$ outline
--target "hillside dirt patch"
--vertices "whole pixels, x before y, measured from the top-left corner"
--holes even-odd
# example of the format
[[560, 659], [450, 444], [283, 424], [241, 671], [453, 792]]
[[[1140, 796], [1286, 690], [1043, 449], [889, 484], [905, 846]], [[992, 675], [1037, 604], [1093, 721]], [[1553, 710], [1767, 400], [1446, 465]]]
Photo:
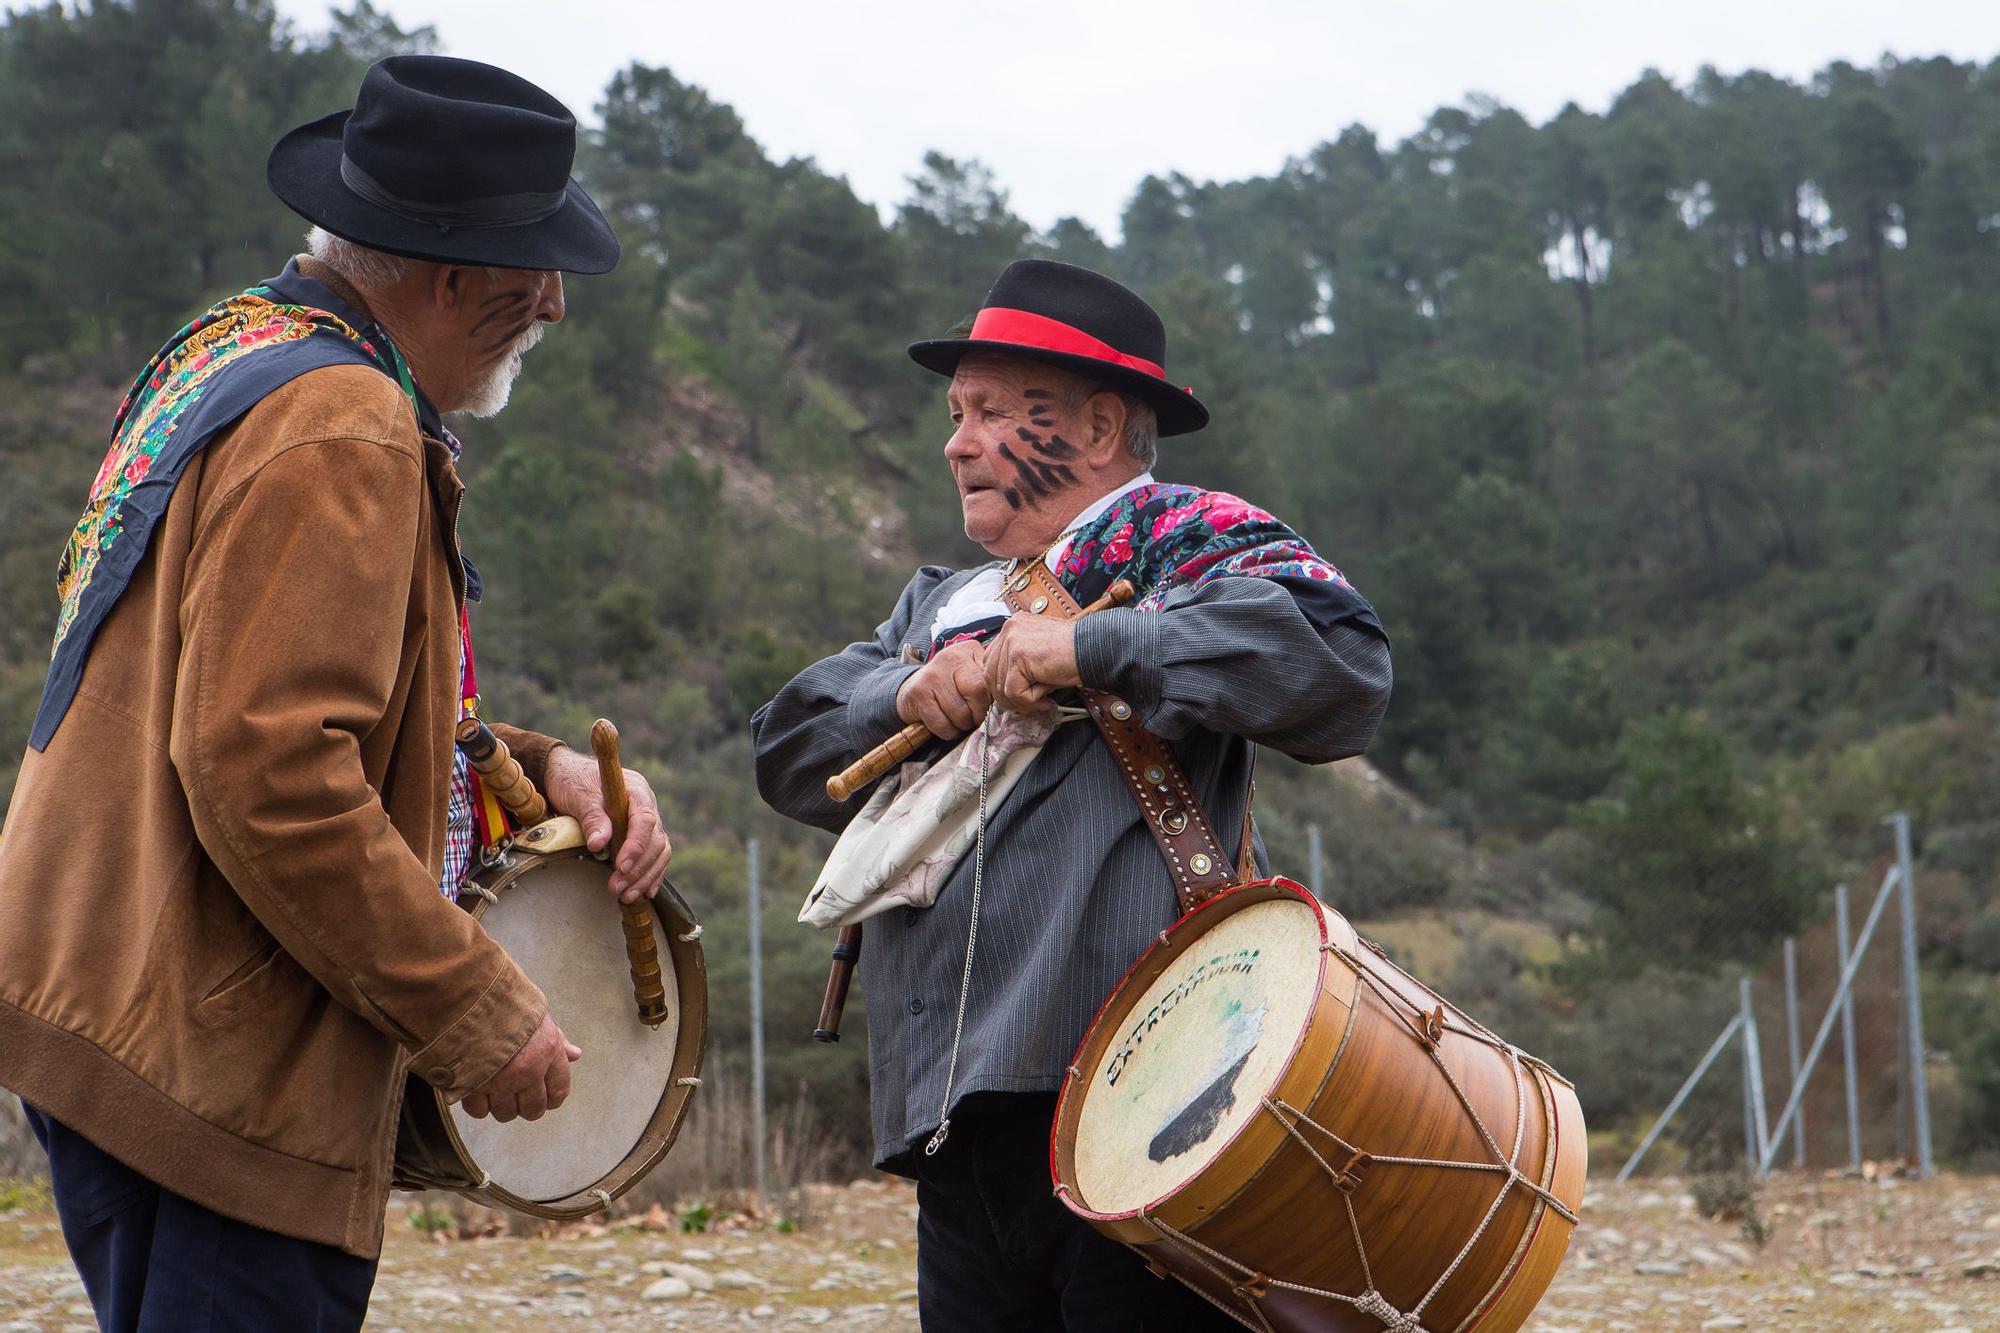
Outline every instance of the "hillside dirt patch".
[[[1755, 1214], [1769, 1235], [1761, 1248], [1749, 1242], [1740, 1223], [1706, 1220], [1678, 1181], [1594, 1186], [1568, 1260], [1529, 1328], [1539, 1333], [1718, 1329], [1900, 1331], [2000, 1329], [2000, 1180], [1956, 1176], [1924, 1182], [1783, 1177], [1759, 1189]], [[684, 1233], [676, 1216], [658, 1210], [614, 1227], [570, 1226], [545, 1235], [446, 1239], [410, 1224], [419, 1206], [398, 1200], [391, 1208], [388, 1244], [368, 1324], [372, 1330], [527, 1330], [566, 1326], [571, 1319], [610, 1329], [708, 1329], [792, 1324], [857, 1329], [915, 1328], [914, 1192], [904, 1182], [881, 1179], [810, 1188], [803, 1203], [812, 1224], [795, 1232], [743, 1214], [722, 1215], [704, 1234]], [[44, 1198], [29, 1191], [0, 1216], [0, 1333], [89, 1329], [91, 1316]]]

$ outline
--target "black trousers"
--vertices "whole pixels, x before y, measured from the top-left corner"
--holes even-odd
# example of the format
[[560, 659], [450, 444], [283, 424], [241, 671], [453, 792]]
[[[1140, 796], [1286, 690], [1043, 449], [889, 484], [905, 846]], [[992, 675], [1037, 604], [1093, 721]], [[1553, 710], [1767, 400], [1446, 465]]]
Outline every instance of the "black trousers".
[[1056, 1099], [1051, 1095], [987, 1096], [954, 1115], [946, 1143], [935, 1158], [915, 1153], [918, 1182], [918, 1295], [925, 1333], [1182, 1333], [1235, 1332], [1240, 1326], [1177, 1281], [1155, 1277], [1133, 1252], [1098, 1233], [1053, 1198], [1048, 1165], [1048, 1143]]
[[221, 1216], [141, 1176], [66, 1126], [24, 1102], [28, 1122], [48, 1154], [57, 1209], [65, 1240], [101, 1328], [107, 1333], [345, 1333], [361, 1328], [378, 1265], [328, 1246], [284, 1236]]

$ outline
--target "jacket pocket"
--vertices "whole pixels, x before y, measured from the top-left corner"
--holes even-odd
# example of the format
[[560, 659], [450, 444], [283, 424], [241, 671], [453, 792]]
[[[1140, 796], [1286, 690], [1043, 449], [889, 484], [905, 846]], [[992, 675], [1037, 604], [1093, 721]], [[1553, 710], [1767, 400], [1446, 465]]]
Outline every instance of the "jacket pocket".
[[270, 939], [265, 944], [215, 985], [195, 1006], [195, 1019], [204, 1026], [212, 1029], [227, 1024], [245, 1009], [265, 998], [284, 974], [286, 957], [280, 945]]

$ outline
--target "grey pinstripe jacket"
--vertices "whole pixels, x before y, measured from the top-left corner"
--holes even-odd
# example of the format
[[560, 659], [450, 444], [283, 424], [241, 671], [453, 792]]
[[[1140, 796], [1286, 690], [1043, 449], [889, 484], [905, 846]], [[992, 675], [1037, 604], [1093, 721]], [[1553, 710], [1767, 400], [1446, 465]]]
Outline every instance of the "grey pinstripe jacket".
[[[1177, 915], [1175, 894], [1159, 853], [1093, 724], [1083, 721], [1061, 726], [989, 823], [980, 934], [952, 1100], [979, 1093], [1052, 1091], [1102, 1000], [1133, 961]], [[1226, 850], [1237, 851], [1254, 741], [1313, 763], [1359, 754], [1370, 742], [1386, 708], [1392, 678], [1387, 642], [1353, 603], [1324, 596], [1330, 585], [1305, 579], [1224, 577], [1170, 595], [1159, 611], [1107, 610], [1079, 621], [1076, 642], [1081, 677], [1130, 701], [1150, 730], [1171, 741]], [[858, 976], [867, 1004], [874, 1149], [878, 1165], [907, 1171], [906, 1157], [938, 1125], [970, 919], [973, 864], [967, 855], [928, 910], [896, 909], [870, 920]], [[805, 669], [752, 719], [758, 784], [767, 803], [791, 818], [838, 832], [863, 801], [837, 805], [824, 794], [824, 779], [900, 728], [895, 694], [915, 668], [902, 660], [905, 644], [926, 650], [933, 614], [975, 570], [920, 569], [875, 635]]]

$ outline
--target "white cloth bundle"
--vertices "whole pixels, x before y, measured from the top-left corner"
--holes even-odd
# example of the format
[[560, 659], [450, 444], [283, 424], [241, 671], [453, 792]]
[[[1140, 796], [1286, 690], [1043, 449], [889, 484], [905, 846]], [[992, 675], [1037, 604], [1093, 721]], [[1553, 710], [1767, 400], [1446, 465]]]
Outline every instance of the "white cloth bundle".
[[934, 762], [905, 764], [882, 781], [841, 836], [799, 912], [799, 922], [822, 928], [853, 924], [898, 906], [929, 908], [957, 863], [972, 847], [977, 834], [981, 764], [986, 763], [987, 811], [989, 820], [1059, 724], [1088, 716], [1084, 709], [1066, 708], [1026, 715], [995, 708], [989, 719]]

